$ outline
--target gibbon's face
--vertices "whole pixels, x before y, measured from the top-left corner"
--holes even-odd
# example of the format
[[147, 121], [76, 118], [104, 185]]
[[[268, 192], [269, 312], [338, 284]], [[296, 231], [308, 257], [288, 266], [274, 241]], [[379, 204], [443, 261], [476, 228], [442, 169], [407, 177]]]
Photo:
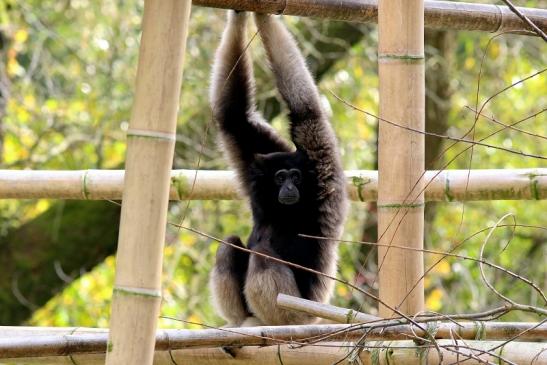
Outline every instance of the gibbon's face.
[[256, 155], [254, 166], [257, 171], [260, 178], [257, 188], [259, 188], [261, 194], [266, 194], [270, 201], [274, 200], [281, 205], [288, 206], [296, 204], [301, 201], [305, 192], [304, 185], [307, 179], [305, 175], [305, 162], [299, 154], [295, 153], [286, 153], [273, 153], [265, 155]]
[[275, 184], [279, 187], [278, 199], [279, 203], [286, 205], [291, 205], [297, 203], [300, 199], [299, 185], [301, 184], [302, 179], [302, 175], [300, 169], [294, 168], [289, 169], [281, 169], [276, 171], [274, 175], [274, 180]]

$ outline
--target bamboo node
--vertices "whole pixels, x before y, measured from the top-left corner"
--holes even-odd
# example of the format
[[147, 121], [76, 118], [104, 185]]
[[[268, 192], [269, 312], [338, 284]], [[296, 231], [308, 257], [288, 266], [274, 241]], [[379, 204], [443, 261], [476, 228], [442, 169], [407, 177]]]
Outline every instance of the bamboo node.
[[[498, 355], [499, 357], [498, 356], [498, 361], [499, 365], [502, 365], [503, 353], [503, 352], [505, 345], [501, 345], [499, 349]], [[533, 365], [533, 362], [532, 363]]]
[[73, 365], [78, 365], [71, 354], [68, 354], [68, 357], [70, 361]]
[[484, 340], [486, 337], [486, 327], [484, 323], [480, 321], [475, 321], [475, 330], [476, 332], [475, 336], [475, 340]]
[[277, 11], [277, 15], [283, 15], [285, 12], [287, 5], [288, 0], [287, 2], [287, 0], [283, 0], [283, 4], [281, 8]]
[[87, 179], [89, 171], [90, 170], [85, 170], [82, 175], [82, 180], [81, 178], [82, 186], [82, 195], [84, 200], [89, 200], [89, 193], [87, 185]]
[[171, 181], [171, 183], [174, 187], [177, 193], [179, 199], [182, 200], [185, 195], [190, 189], [187, 179], [183, 174], [178, 174], [180, 175], [172, 176]]
[[454, 201], [454, 196], [451, 194], [450, 189], [450, 184], [449, 173], [445, 173], [445, 185], [444, 194], [445, 196], [447, 201], [450, 202]]
[[366, 185], [373, 181], [369, 178], [364, 178], [360, 176], [353, 176], [352, 179], [352, 184], [357, 188], [357, 192], [359, 200], [363, 202], [365, 199], [364, 200], [362, 189], [363, 189], [365, 185]]
[[398, 209], [403, 208], [412, 209], [421, 208], [425, 206], [425, 203], [421, 202], [422, 203], [398, 203], [382, 204], [378, 204], [377, 206], [378, 208], [387, 209]]
[[496, 25], [496, 29], [492, 31], [492, 33], [496, 33], [502, 30], [503, 23], [504, 17], [502, 7], [496, 4], [493, 4], [495, 7], [497, 13], [496, 16], [497, 20]]
[[176, 141], [176, 134], [172, 133], [168, 133], [159, 131], [146, 130], [138, 129], [129, 129], [126, 134], [128, 138], [131, 137], [138, 137], [154, 139], [163, 140], [174, 142]]
[[126, 295], [157, 298], [162, 298], [161, 290], [150, 289], [144, 288], [117, 286], [113, 288], [113, 293], [117, 294]]
[[427, 358], [429, 354], [430, 348], [429, 346], [424, 346], [424, 343], [418, 343], [420, 342], [415, 340], [414, 342], [418, 344], [420, 346], [416, 348], [416, 354], [419, 360], [419, 364], [427, 364]]
[[379, 342], [375, 344], [376, 347], [372, 349], [371, 354], [371, 365], [380, 365], [380, 350], [383, 344], [382, 342]]
[[346, 322], [347, 324], [351, 324], [353, 321], [356, 315], [352, 309], [349, 309], [346, 315]]
[[541, 200], [539, 188], [539, 183], [537, 179], [536, 179], [538, 175], [533, 174], [529, 174], [530, 184], [531, 195], [533, 199], [537, 200]]
[[384, 63], [389, 63], [395, 61], [402, 61], [406, 64], [423, 64], [425, 60], [424, 54], [420, 55], [414, 55], [408, 54], [404, 55], [396, 54], [379, 54], [378, 56], [378, 60], [379, 62], [384, 61], [388, 61], [386, 62], [381, 62]]

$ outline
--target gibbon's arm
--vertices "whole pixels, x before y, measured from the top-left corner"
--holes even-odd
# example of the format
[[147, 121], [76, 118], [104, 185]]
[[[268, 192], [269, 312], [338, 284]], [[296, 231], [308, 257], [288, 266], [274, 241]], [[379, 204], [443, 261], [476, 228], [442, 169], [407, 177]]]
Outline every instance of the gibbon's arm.
[[[319, 182], [324, 193], [328, 194], [334, 189], [339, 191], [344, 189], [343, 176], [336, 139], [333, 131], [321, 106], [318, 90], [292, 35], [287, 30], [280, 20], [268, 15], [256, 14], [255, 18], [257, 26], [277, 81], [278, 88], [290, 111], [292, 139], [298, 149], [305, 152], [315, 164], [317, 169]], [[342, 184], [339, 180], [342, 175]]]
[[228, 22], [215, 57], [212, 76], [210, 96], [213, 117], [219, 126], [224, 144], [231, 160], [244, 178], [246, 169], [256, 153], [263, 153], [290, 151], [289, 147], [261, 117], [255, 108], [253, 71], [251, 62], [245, 51], [246, 41], [246, 14], [230, 11], [228, 15]]

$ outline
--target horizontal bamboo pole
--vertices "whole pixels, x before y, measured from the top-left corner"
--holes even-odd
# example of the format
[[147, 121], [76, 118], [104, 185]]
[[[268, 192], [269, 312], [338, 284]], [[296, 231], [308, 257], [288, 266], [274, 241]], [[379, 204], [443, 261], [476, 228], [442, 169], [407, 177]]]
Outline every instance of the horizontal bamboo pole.
[[[194, 5], [219, 8], [311, 17], [336, 20], [363, 22], [377, 22], [378, 14], [378, 2], [374, 0], [266, 0], [262, 1], [250, 0], [193, 0]], [[530, 31], [529, 26], [525, 23], [506, 6], [446, 1], [425, 1], [425, 27], [437, 29], [468, 30], [490, 32], [503, 32], [510, 31], [515, 32]], [[542, 30], [547, 32], [547, 10], [543, 9], [523, 8], [517, 8]]]
[[[538, 200], [547, 199], [547, 168], [500, 170], [471, 170], [467, 186], [468, 170], [428, 171], [425, 176], [426, 183], [433, 179], [426, 189], [425, 194], [426, 201], [467, 201], [490, 200]], [[0, 199], [35, 199], [39, 198], [97, 200], [120, 200], [122, 196], [124, 176], [124, 170], [84, 170], [64, 171], [0, 170]], [[172, 170], [171, 175], [170, 200], [230, 200], [239, 198], [236, 187], [235, 176], [232, 171], [190, 170]], [[372, 201], [377, 200], [378, 176], [376, 171], [356, 170], [347, 172], [349, 197], [356, 201]]]
[[[398, 325], [379, 329], [377, 324], [367, 324], [357, 325], [336, 324], [330, 325], [274, 326], [225, 329], [184, 330], [157, 330], [155, 350], [160, 351], [194, 348], [237, 346], [261, 346], [276, 345], [290, 341], [300, 342], [313, 338], [326, 338], [330, 341], [358, 341], [366, 332], [368, 340], [385, 341], [407, 340], [410, 336], [426, 337], [424, 331], [409, 325]], [[97, 353], [106, 351], [108, 329], [70, 328], [0, 327], [0, 359], [10, 358], [59, 356], [69, 354]], [[507, 340], [520, 333], [519, 341], [539, 341], [547, 339], [547, 324], [512, 322], [438, 322], [427, 327], [435, 330], [435, 339], [451, 339], [455, 335], [464, 340]]]
[[[217, 364], [228, 365], [331, 365], [341, 360], [340, 364], [386, 365], [390, 364], [409, 365], [440, 364], [439, 352], [433, 347], [419, 349], [413, 341], [380, 342], [368, 341], [362, 346], [364, 350], [358, 354], [360, 363], [354, 357], [352, 362], [348, 355], [355, 344], [347, 340], [343, 342], [323, 342], [309, 346], [297, 347], [284, 344], [279, 345], [258, 347], [209, 347], [203, 348], [160, 350], [156, 348], [153, 365], [189, 364], [196, 365], [213, 365]], [[436, 342], [442, 354], [445, 364], [463, 363], [467, 365], [501, 363], [499, 356], [515, 364], [546, 364], [547, 354], [544, 343], [524, 342], [514, 342], [484, 341], [440, 340]], [[9, 363], [32, 365], [57, 365], [61, 364], [74, 365], [98, 365], [104, 363], [104, 351], [99, 353], [60, 353], [56, 356], [30, 355], [26, 357], [0, 359], [4, 362]], [[489, 355], [484, 351], [490, 351], [495, 355]], [[465, 357], [469, 354], [470, 358]]]

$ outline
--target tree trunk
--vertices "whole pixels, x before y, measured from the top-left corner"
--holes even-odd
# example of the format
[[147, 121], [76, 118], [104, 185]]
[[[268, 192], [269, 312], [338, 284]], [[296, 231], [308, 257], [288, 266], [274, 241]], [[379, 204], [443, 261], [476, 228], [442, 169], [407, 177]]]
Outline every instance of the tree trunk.
[[2, 164], [3, 158], [4, 134], [3, 127], [3, 123], [6, 112], [6, 107], [10, 92], [10, 83], [6, 71], [6, 64], [8, 44], [8, 40], [4, 32], [0, 31], [0, 167]]
[[[453, 92], [451, 85], [452, 75], [451, 71], [454, 59], [455, 49], [455, 32], [426, 30], [425, 36], [426, 44], [426, 65], [430, 66], [426, 68], [426, 131], [443, 135], [447, 134], [449, 113], [451, 106], [451, 99]], [[426, 134], [425, 139], [425, 164], [426, 170], [437, 169], [441, 167], [444, 160], [442, 157], [436, 160], [437, 157], [442, 150], [444, 140]], [[427, 247], [430, 243], [428, 239], [436, 213], [436, 207], [438, 203], [428, 202], [425, 208], [425, 244]]]
[[51, 297], [60, 291], [73, 280], [102, 261], [115, 250], [118, 235], [119, 213], [120, 208], [112, 203], [103, 201], [68, 201], [55, 204], [43, 214], [8, 234], [0, 243], [0, 309], [0, 325], [14, 325], [19, 324], [28, 318], [34, 310], [45, 304]]

